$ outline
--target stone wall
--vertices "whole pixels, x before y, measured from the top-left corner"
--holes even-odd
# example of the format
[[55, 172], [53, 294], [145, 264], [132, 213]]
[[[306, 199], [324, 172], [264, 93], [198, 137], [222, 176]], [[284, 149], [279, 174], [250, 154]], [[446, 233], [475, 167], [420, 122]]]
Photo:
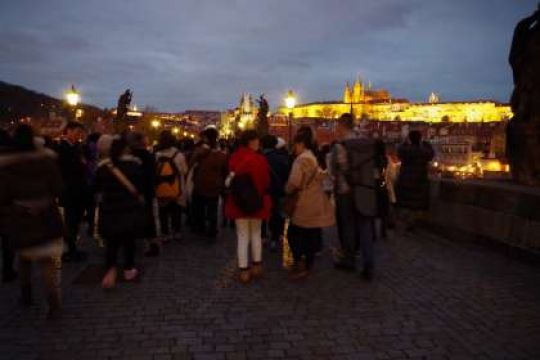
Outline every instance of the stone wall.
[[432, 205], [428, 219], [428, 225], [444, 235], [461, 240], [477, 240], [491, 242], [540, 254], [540, 189], [515, 185], [511, 183], [482, 181], [471, 181], [437, 180], [432, 183]]

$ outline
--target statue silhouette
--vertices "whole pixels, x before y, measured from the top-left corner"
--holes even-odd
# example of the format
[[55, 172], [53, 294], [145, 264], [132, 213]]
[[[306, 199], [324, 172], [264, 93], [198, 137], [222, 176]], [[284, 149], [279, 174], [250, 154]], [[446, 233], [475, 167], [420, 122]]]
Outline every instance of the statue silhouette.
[[507, 127], [507, 154], [513, 177], [518, 182], [529, 185], [540, 185], [540, 3], [538, 8], [532, 15], [521, 20], [517, 25], [515, 29], [509, 57], [509, 61], [513, 72], [514, 88], [511, 99], [511, 104], [514, 115]]

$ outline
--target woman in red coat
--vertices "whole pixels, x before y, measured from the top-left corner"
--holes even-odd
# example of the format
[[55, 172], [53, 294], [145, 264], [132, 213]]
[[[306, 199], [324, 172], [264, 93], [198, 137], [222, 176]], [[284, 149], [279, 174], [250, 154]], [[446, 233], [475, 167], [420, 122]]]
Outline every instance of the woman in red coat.
[[[240, 138], [240, 146], [237, 151], [232, 154], [229, 163], [230, 174], [228, 179], [231, 187], [231, 193], [226, 200], [225, 213], [228, 218], [235, 220], [238, 241], [237, 249], [241, 283], [248, 283], [252, 277], [259, 279], [262, 275], [262, 249], [261, 228], [262, 220], [269, 219], [271, 207], [271, 201], [268, 191], [270, 184], [270, 171], [266, 158], [258, 152], [260, 144], [257, 133], [252, 130], [246, 130]], [[243, 187], [247, 176], [252, 189], [234, 189], [240, 185], [240, 179], [244, 179]], [[239, 201], [245, 201], [255, 205], [254, 209], [247, 212], [245, 203], [240, 205]], [[250, 244], [251, 248], [252, 268], [250, 272], [248, 256]], [[250, 190], [254, 192], [252, 198], [242, 199], [242, 195], [248, 194]]]

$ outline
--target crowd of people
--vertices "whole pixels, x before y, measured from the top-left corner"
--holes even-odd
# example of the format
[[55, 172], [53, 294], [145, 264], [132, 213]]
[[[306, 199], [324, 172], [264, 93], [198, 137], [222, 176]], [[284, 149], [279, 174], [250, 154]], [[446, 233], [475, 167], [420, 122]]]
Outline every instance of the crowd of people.
[[[152, 147], [144, 133], [130, 132], [117, 135], [91, 133], [86, 137], [84, 126], [70, 121], [65, 127], [62, 138], [56, 142], [37, 137], [29, 125], [20, 125], [12, 134], [0, 132], [0, 233], [2, 244], [3, 281], [21, 280], [21, 301], [25, 306], [32, 303], [31, 267], [34, 262], [41, 266], [52, 317], [60, 308], [60, 275], [62, 262], [84, 262], [87, 254], [79, 248], [81, 232], [104, 243], [106, 272], [101, 284], [104, 289], [113, 289], [119, 276], [131, 282], [141, 276], [135, 261], [137, 239], [146, 239], [145, 256], [158, 257], [165, 243], [181, 239], [185, 225], [195, 234], [211, 243], [215, 242], [219, 233], [220, 213], [224, 214], [221, 226], [236, 228], [238, 279], [243, 285], [263, 277], [263, 246], [276, 252], [286, 240], [294, 259], [288, 275], [290, 281], [300, 281], [310, 276], [318, 253], [322, 251], [324, 229], [337, 225], [340, 248], [335, 255], [335, 269], [355, 272], [358, 252], [362, 255], [362, 277], [371, 282], [375, 270], [374, 244], [377, 238], [386, 236], [386, 230], [397, 225], [400, 231], [412, 231], [421, 213], [429, 207], [428, 165], [434, 155], [433, 149], [417, 131], [412, 131], [404, 143], [395, 148], [356, 132], [353, 116], [345, 113], [337, 123], [335, 143], [319, 147], [311, 127], [300, 127], [289, 144], [273, 135], [260, 136], [255, 130], [244, 130], [235, 141], [220, 139], [216, 127], [209, 127], [200, 133], [199, 141], [179, 140], [168, 130], [162, 131], [156, 144]], [[120, 274], [118, 257], [121, 251], [124, 255]]]

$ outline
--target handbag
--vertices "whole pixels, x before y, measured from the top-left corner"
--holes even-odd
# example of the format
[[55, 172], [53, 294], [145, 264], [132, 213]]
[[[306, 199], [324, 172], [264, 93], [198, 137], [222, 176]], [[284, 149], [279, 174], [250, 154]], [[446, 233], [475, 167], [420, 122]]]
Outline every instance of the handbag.
[[292, 193], [285, 196], [282, 209], [283, 213], [287, 218], [291, 218], [296, 210], [300, 197], [301, 192], [309, 187], [318, 174], [318, 166], [316, 164], [315, 169], [313, 174], [303, 188], [297, 189]]

